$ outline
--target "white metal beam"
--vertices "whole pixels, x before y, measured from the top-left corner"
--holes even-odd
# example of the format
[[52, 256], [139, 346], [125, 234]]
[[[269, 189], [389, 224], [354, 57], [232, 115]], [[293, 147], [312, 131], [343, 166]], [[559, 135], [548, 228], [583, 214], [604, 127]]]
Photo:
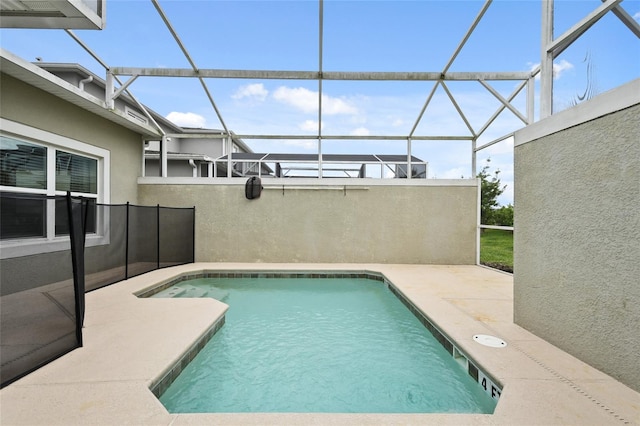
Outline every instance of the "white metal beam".
[[479, 80], [479, 82], [507, 108], [517, 116], [524, 124], [528, 124], [527, 122], [527, 118], [511, 104], [509, 100], [505, 99], [503, 96], [487, 83], [483, 80]]
[[470, 132], [472, 136], [476, 137], [476, 134], [473, 128], [467, 119], [461, 108], [459, 106], [454, 97], [449, 90], [447, 86], [444, 82], [441, 82], [442, 86], [460, 116], [466, 125]]
[[564, 50], [583, 34], [603, 16], [619, 4], [623, 0], [605, 0], [601, 5], [563, 34], [552, 41], [546, 46], [546, 50], [548, 53], [552, 53], [554, 58], [561, 54]]
[[[107, 71], [111, 68], [86, 44], [74, 33], [70, 30], [66, 29], [65, 32], [71, 37], [88, 53]], [[131, 97], [131, 98], [140, 109], [159, 132], [161, 134], [165, 134], [164, 130], [160, 127], [156, 121], [146, 108], [135, 96], [127, 90], [126, 91], [127, 95]], [[114, 76], [115, 81], [122, 85], [122, 83], [117, 76]]]
[[[628, 13], [624, 9], [621, 5], [616, 5], [612, 10], [612, 11], [636, 36], [636, 37], [640, 38], [640, 24]], [[604, 2], [605, 0], [601, 0]]]
[[407, 72], [327, 71], [302, 71], [258, 70], [203, 69], [196, 70], [181, 68], [151, 68], [129, 67], [111, 67], [111, 72], [119, 76], [131, 75], [162, 77], [203, 78], [253, 79], [262, 80], [323, 80], [370, 81], [438, 81], [442, 80], [473, 81], [480, 79], [489, 80], [525, 80], [531, 76], [531, 72], [452, 72], [448, 73], [436, 72]]
[[476, 17], [447, 63], [440, 74], [440, 76], [426, 100], [408, 137], [412, 137], [435, 93], [440, 82], [441, 82], [445, 79], [448, 70], [467, 41], [482, 18], [484, 14], [493, 0], [487, 0]]
[[[472, 140], [474, 136], [466, 135], [461, 135], [457, 136], [445, 135], [418, 136], [398, 135], [391, 136], [387, 135], [374, 135], [366, 136], [344, 135], [322, 135], [321, 140], [363, 140], [367, 141], [371, 140], [386, 140], [405, 141], [409, 137], [414, 140], [458, 141], [465, 140]], [[237, 134], [233, 137], [240, 139], [291, 140], [318, 140], [318, 135], [273, 135]], [[208, 136], [214, 138], [219, 136], [214, 135]], [[206, 134], [202, 136], [206, 138]]]
[[475, 152], [482, 150], [505, 140], [514, 136], [514, 132], [508, 134], [493, 140], [493, 141], [484, 144], [479, 147], [475, 148], [474, 149]]
[[414, 134], [426, 110], [426, 109], [430, 103], [441, 81], [439, 79], [434, 85], [425, 102], [409, 134], [409, 137], [413, 137]]
[[[159, 4], [157, 0], [151, 0], [154, 6], [168, 29], [172, 35], [192, 67], [192, 71], [196, 74], [199, 74], [199, 70], [195, 63], [189, 54], [181, 40]], [[230, 133], [223, 118], [203, 78], [198, 75], [198, 78], [221, 124], [226, 132]]]
[[318, 76], [320, 77], [318, 80], [318, 149], [318, 177], [323, 178], [323, 173], [322, 140], [322, 104], [323, 88], [322, 84], [323, 66], [323, 0], [319, 0], [319, 47], [318, 70]]
[[457, 57], [457, 56], [466, 43], [488, 9], [493, 0], [486, 0], [486, 1], [461, 41], [447, 63], [442, 72], [443, 74], [446, 73]]
[[124, 91], [136, 80], [138, 76], [135, 76], [135, 75], [130, 78], [115, 91], [112, 96], [112, 100], [114, 100], [118, 98], [122, 93]]
[[[477, 135], [479, 136], [483, 134], [487, 129], [504, 110], [506, 107], [503, 103], [487, 121], [482, 128], [478, 131]], [[507, 99], [510, 103], [516, 97], [525, 86], [527, 86], [532, 79], [524, 82], [517, 86], [515, 90], [512, 93]], [[528, 93], [530, 103], [532, 108], [533, 103], [532, 101], [533, 97], [533, 93]]]

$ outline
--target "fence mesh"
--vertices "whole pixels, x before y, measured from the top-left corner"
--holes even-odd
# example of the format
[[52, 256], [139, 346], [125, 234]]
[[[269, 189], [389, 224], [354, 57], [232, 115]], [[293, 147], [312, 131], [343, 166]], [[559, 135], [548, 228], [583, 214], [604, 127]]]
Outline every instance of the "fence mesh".
[[[3, 387], [25, 374], [80, 346], [77, 333], [78, 324], [70, 242], [68, 237], [56, 240], [57, 250], [10, 258], [1, 260], [0, 291], [0, 324], [1, 360], [0, 377]], [[38, 240], [46, 229], [46, 216], [38, 218], [48, 206], [66, 202], [65, 197], [28, 197], [2, 193], [0, 197], [0, 209], [2, 213], [2, 242], [11, 242], [16, 236], [29, 235]], [[68, 221], [67, 209], [57, 209], [61, 220]], [[21, 211], [25, 213], [27, 223], [19, 221]], [[37, 229], [30, 228], [28, 224], [33, 224]]]
[[82, 345], [81, 327], [84, 316], [84, 293], [159, 268], [194, 262], [195, 208], [169, 208], [158, 206], [113, 205], [97, 204], [92, 200], [78, 197], [28, 195], [2, 192], [0, 196], [2, 255], [0, 261], [0, 336], [1, 350], [0, 387], [3, 387], [56, 358]]

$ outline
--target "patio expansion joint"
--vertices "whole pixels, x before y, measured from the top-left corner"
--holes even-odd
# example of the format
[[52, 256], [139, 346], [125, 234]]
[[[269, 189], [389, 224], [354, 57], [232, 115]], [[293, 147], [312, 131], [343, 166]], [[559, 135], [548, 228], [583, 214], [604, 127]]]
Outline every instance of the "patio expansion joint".
[[571, 380], [559, 373], [555, 370], [536, 358], [514, 343], [510, 343], [512, 347], [533, 361], [557, 379], [571, 388], [580, 395], [586, 398], [615, 419], [623, 424], [630, 425], [632, 422], [624, 418], [609, 407], [595, 398]]
[[[559, 381], [567, 385], [580, 395], [586, 398], [590, 401], [622, 424], [630, 425], [632, 422], [624, 418], [609, 407], [595, 398], [571, 380], [539, 360], [517, 345], [514, 340], [510, 340], [510, 346], [530, 359], [549, 373]], [[447, 297], [449, 298], [442, 298], [461, 312], [468, 316], [471, 315], [463, 309], [462, 309], [453, 302], [457, 300], [504, 300], [502, 299], [488, 299], [462, 298]], [[500, 334], [489, 323], [477, 320], [480, 322], [488, 329], [495, 334], [499, 336]], [[517, 340], [524, 342], [529, 340]]]
[[463, 297], [443, 296], [437, 296], [447, 301], [458, 300], [465, 300], [486, 301], [494, 301], [511, 302], [511, 299], [504, 297], [503, 298], [497, 297], [490, 298], [470, 297]]

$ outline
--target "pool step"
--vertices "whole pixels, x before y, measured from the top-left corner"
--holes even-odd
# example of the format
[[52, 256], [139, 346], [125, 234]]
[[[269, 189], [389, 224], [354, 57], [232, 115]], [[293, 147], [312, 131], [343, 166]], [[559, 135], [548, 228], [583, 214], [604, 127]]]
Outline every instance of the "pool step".
[[200, 287], [193, 286], [187, 285], [183, 285], [184, 289], [184, 293], [180, 295], [182, 296], [180, 297], [187, 297], [194, 298], [203, 297], [207, 294], [206, 290]]
[[207, 293], [207, 297], [211, 297], [218, 300], [219, 301], [224, 301], [229, 295], [228, 291], [215, 287], [211, 286], [213, 287], [209, 287]]
[[162, 296], [171, 298], [172, 297], [178, 297], [184, 293], [185, 291], [183, 288], [179, 287], [172, 287], [162, 292]]

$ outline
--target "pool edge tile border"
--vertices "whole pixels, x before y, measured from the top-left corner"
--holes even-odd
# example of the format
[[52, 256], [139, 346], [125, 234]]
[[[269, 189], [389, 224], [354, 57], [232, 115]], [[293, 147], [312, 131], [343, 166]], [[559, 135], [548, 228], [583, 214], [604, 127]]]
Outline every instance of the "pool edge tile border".
[[154, 395], [159, 399], [166, 391], [186, 367], [204, 347], [225, 323], [225, 316], [222, 315], [183, 353], [177, 361], [166, 370], [158, 376], [158, 378], [152, 381], [149, 388]]

